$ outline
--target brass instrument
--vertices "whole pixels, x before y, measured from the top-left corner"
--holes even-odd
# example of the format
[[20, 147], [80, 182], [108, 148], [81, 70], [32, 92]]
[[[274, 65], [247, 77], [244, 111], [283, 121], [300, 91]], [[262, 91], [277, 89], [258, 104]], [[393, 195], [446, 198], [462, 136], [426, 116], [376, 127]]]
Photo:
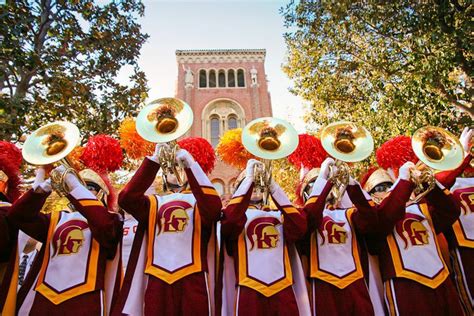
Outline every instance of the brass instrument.
[[268, 206], [269, 190], [272, 179], [272, 160], [284, 158], [292, 153], [297, 147], [299, 141], [297, 132], [290, 123], [280, 119], [269, 117], [264, 117], [252, 121], [245, 126], [242, 133], [242, 142], [245, 148], [252, 154], [261, 159], [263, 163], [255, 166], [255, 188], [263, 194], [263, 204]]
[[374, 148], [374, 141], [369, 131], [363, 126], [347, 121], [340, 121], [328, 125], [321, 131], [321, 139], [322, 145], [328, 154], [336, 159], [335, 165], [330, 166], [329, 179], [333, 184], [333, 188], [328, 196], [328, 200], [332, 205], [336, 205], [341, 199], [349, 182], [350, 173], [350, 169], [347, 163], [361, 161], [370, 156]]
[[28, 136], [24, 144], [22, 152], [23, 158], [30, 164], [39, 166], [53, 164], [60, 164], [65, 166], [66, 172], [60, 173], [54, 170], [50, 173], [51, 183], [53, 187], [59, 195], [64, 196], [68, 194], [69, 190], [66, 185], [65, 178], [68, 173], [72, 173], [76, 175], [78, 179], [84, 183], [77, 172], [71, 165], [67, 159], [67, 155], [80, 143], [80, 132], [76, 125], [69, 122], [59, 121], [47, 124], [37, 129]]
[[420, 161], [416, 165], [416, 171], [411, 171], [410, 176], [412, 181], [416, 186], [414, 192], [415, 196], [411, 202], [418, 202], [435, 187], [436, 183], [434, 175], [434, 170], [438, 170], [442, 171], [455, 169], [462, 163], [464, 156], [464, 150], [458, 138], [448, 131], [438, 127], [430, 126], [426, 126], [419, 129], [413, 134], [411, 143], [414, 152]]
[[165, 143], [168, 145], [162, 147], [158, 154], [159, 163], [162, 169], [163, 182], [166, 187], [168, 175], [173, 174], [176, 178], [179, 186], [185, 185], [185, 177], [183, 169], [176, 163], [176, 154], [179, 149], [176, 140], [187, 132], [191, 127], [193, 120], [193, 113], [191, 108], [188, 104], [181, 100], [176, 98], [162, 98], [152, 102], [141, 110], [136, 120], [136, 128], [139, 135], [146, 140], [155, 143]]

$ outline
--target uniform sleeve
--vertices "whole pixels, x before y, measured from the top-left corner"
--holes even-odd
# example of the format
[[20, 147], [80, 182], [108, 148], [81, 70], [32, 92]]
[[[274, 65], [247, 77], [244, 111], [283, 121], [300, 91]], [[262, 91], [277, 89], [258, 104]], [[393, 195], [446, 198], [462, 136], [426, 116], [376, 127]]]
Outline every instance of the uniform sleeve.
[[[350, 185], [347, 190], [352, 202], [354, 203], [357, 209], [364, 210], [370, 208], [375, 212], [363, 219], [362, 213], [354, 217], [364, 233], [387, 235], [392, 231], [396, 223], [404, 217], [407, 203], [413, 190], [413, 185], [410, 181], [404, 180], [399, 180], [391, 189], [387, 197], [382, 202], [380, 205], [375, 205], [368, 194], [363, 191], [360, 185]], [[376, 222], [370, 223], [371, 220]]]
[[247, 211], [250, 201], [254, 184], [249, 178], [245, 178], [240, 185], [225, 209], [224, 208], [223, 214], [223, 218], [221, 222], [221, 233], [223, 237], [227, 240], [236, 240], [244, 228], [247, 219], [245, 213]]
[[107, 256], [110, 260], [115, 254], [117, 245], [122, 235], [123, 224], [118, 214], [109, 212], [103, 203], [97, 199], [95, 195], [94, 195], [83, 186], [79, 186], [71, 191], [68, 198], [78, 212], [80, 212], [87, 220], [93, 236], [96, 241], [107, 251]]
[[283, 216], [283, 226], [285, 241], [290, 242], [294, 242], [302, 238], [305, 234], [307, 229], [306, 216], [304, 212], [300, 212], [298, 209], [293, 206], [284, 192], [279, 186], [277, 186], [275, 192], [272, 193], [272, 198], [276, 205], [278, 209], [282, 212]]
[[426, 199], [428, 203], [430, 213], [435, 230], [438, 234], [447, 230], [451, 228], [452, 224], [457, 220], [460, 215], [461, 207], [456, 200], [449, 190], [446, 189], [438, 182], [434, 189], [426, 195]]
[[155, 162], [147, 158], [145, 158], [141, 165], [127, 185], [121, 191], [118, 198], [118, 203], [120, 207], [133, 216], [141, 223], [147, 223], [148, 221], [150, 203], [149, 198], [145, 193], [148, 188], [152, 185], [160, 166]]
[[50, 220], [50, 216], [40, 212], [49, 194], [50, 193], [36, 193], [31, 189], [16, 200], [12, 205], [8, 214], [8, 221], [31, 237], [43, 243], [46, 243]]
[[450, 170], [437, 173], [435, 176], [438, 182], [440, 182], [443, 186], [447, 188], [451, 188], [454, 184], [456, 180], [456, 178], [460, 176], [464, 171], [465, 169], [469, 167], [471, 161], [472, 155], [468, 154], [464, 159], [461, 165], [457, 168], [453, 170]]
[[14, 242], [14, 232], [16, 233], [17, 230], [9, 225], [7, 217], [8, 212], [10, 208], [10, 205], [6, 206], [0, 206], [0, 262], [7, 262], [10, 256], [10, 252], [13, 246]]
[[185, 168], [186, 175], [197, 204], [199, 212], [203, 220], [203, 225], [210, 227], [219, 220], [221, 214], [222, 206], [220, 197], [207, 176], [200, 167], [198, 163], [194, 162], [190, 168]]
[[322, 222], [324, 207], [325, 209], [326, 200], [332, 188], [332, 183], [320, 177], [318, 177], [313, 186], [312, 191], [310, 196], [307, 200], [303, 209], [307, 217], [308, 227], [307, 227], [309, 231], [313, 231], [318, 228]]

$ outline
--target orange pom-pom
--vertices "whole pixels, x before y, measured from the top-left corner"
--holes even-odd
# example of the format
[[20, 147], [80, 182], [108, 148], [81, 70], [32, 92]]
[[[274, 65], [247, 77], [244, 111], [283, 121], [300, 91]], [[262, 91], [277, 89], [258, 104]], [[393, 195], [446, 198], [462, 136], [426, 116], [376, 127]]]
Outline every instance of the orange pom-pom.
[[205, 173], [209, 173], [213, 170], [215, 163], [216, 158], [214, 150], [211, 145], [206, 139], [199, 137], [190, 137], [182, 139], [178, 143], [179, 147], [189, 152], [200, 166]]
[[85, 148], [81, 146], [77, 146], [79, 147], [74, 148], [72, 152], [67, 156], [67, 159], [70, 164], [75, 170], [80, 171], [84, 169], [85, 168], [84, 163], [81, 161], [81, 157], [84, 152]]
[[242, 130], [241, 128], [226, 131], [222, 136], [216, 149], [217, 154], [222, 161], [226, 163], [239, 169], [244, 169], [249, 159], [256, 159], [256, 157], [247, 151], [243, 145], [241, 140]]
[[376, 159], [379, 166], [386, 170], [391, 169], [397, 174], [400, 167], [405, 163], [409, 161], [416, 163], [418, 159], [413, 151], [411, 144], [411, 138], [407, 136], [397, 136], [386, 142], [379, 147], [376, 152]]
[[298, 170], [303, 167], [308, 169], [319, 168], [324, 160], [328, 157], [328, 155], [322, 146], [321, 141], [316, 137], [312, 135], [306, 134], [300, 134], [298, 146], [292, 154], [288, 156], [288, 161], [294, 165]]
[[125, 151], [127, 155], [130, 159], [141, 159], [148, 155], [151, 155], [154, 151], [154, 144], [145, 140], [137, 133], [136, 128], [135, 120], [132, 118], [126, 118], [121, 124], [119, 128], [119, 132], [120, 144]]
[[119, 141], [110, 136], [101, 134], [90, 137], [81, 156], [81, 159], [86, 167], [94, 170], [99, 173], [104, 172], [112, 172], [117, 170], [121, 167], [123, 160], [123, 156]]

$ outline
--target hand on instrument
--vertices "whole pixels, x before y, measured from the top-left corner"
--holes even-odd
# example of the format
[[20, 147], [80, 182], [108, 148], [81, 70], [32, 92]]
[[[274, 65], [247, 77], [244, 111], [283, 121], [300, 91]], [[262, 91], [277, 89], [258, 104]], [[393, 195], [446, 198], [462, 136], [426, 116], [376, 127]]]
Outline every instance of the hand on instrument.
[[[329, 157], [325, 159], [321, 166], [320, 172], [319, 175], [322, 178], [326, 180], [328, 179], [330, 170], [330, 166], [333, 166], [333, 168], [336, 168], [335, 164], [335, 160], [332, 158]], [[336, 171], [336, 169], [333, 170]]]
[[416, 167], [414, 163], [410, 161], [406, 163], [400, 167], [399, 172], [399, 178], [405, 180], [410, 180], [410, 176], [412, 172], [416, 171]]
[[35, 170], [35, 179], [32, 185], [33, 190], [35, 190], [35, 191], [39, 188], [41, 183], [43, 183], [45, 179], [46, 171], [44, 167], [42, 165]]
[[166, 143], [157, 143], [155, 147], [154, 153], [150, 156], [146, 157], [149, 159], [157, 163], [159, 163], [159, 155], [161, 148], [169, 148], [169, 145]]
[[195, 161], [191, 154], [187, 151], [183, 149], [180, 149], [176, 154], [176, 160], [179, 165], [184, 167], [185, 168], [190, 168], [191, 166]]
[[280, 186], [272, 179], [269, 187], [271, 195], [272, 194], [274, 194], [279, 188], [280, 190]]
[[255, 159], [249, 159], [247, 163], [246, 170], [246, 178], [248, 178], [252, 180], [254, 179], [255, 166], [263, 163]]
[[462, 145], [466, 155], [470, 153], [470, 145], [471, 139], [473, 136], [474, 130], [469, 128], [470, 127], [465, 127], [461, 134], [460, 138], [459, 139]]
[[352, 185], [356, 185], [358, 182], [351, 176], [349, 176], [349, 182], [348, 184], [352, 186]]
[[80, 182], [75, 174], [70, 172], [67, 172], [67, 168], [63, 165], [61, 165], [57, 167], [51, 172], [55, 172], [62, 176], [63, 175], [65, 174], [64, 179], [64, 181], [69, 189], [71, 191], [80, 186], [81, 186], [81, 182]]

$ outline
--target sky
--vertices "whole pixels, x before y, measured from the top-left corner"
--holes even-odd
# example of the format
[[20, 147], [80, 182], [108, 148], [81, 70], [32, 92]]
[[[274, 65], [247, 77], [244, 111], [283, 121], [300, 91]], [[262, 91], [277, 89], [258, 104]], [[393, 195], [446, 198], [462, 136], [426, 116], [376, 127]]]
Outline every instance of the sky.
[[[278, 10], [289, 1], [252, 0], [233, 1], [225, 0], [203, 1], [194, 0], [182, 1], [144, 0], [145, 8], [145, 17], [138, 19], [142, 26], [142, 31], [148, 34], [149, 38], [142, 48], [139, 63], [141, 69], [145, 72], [148, 79], [150, 101], [160, 97], [174, 96], [177, 76], [177, 65], [175, 55], [176, 49], [257, 49], [264, 48], [267, 52], [265, 65], [274, 116], [291, 121], [300, 133], [305, 129], [301, 119], [303, 111], [301, 99], [288, 91], [292, 83], [284, 73], [281, 67], [285, 60], [286, 47], [283, 36], [286, 30], [283, 19]], [[122, 76], [126, 79], [127, 69], [123, 69]]]

